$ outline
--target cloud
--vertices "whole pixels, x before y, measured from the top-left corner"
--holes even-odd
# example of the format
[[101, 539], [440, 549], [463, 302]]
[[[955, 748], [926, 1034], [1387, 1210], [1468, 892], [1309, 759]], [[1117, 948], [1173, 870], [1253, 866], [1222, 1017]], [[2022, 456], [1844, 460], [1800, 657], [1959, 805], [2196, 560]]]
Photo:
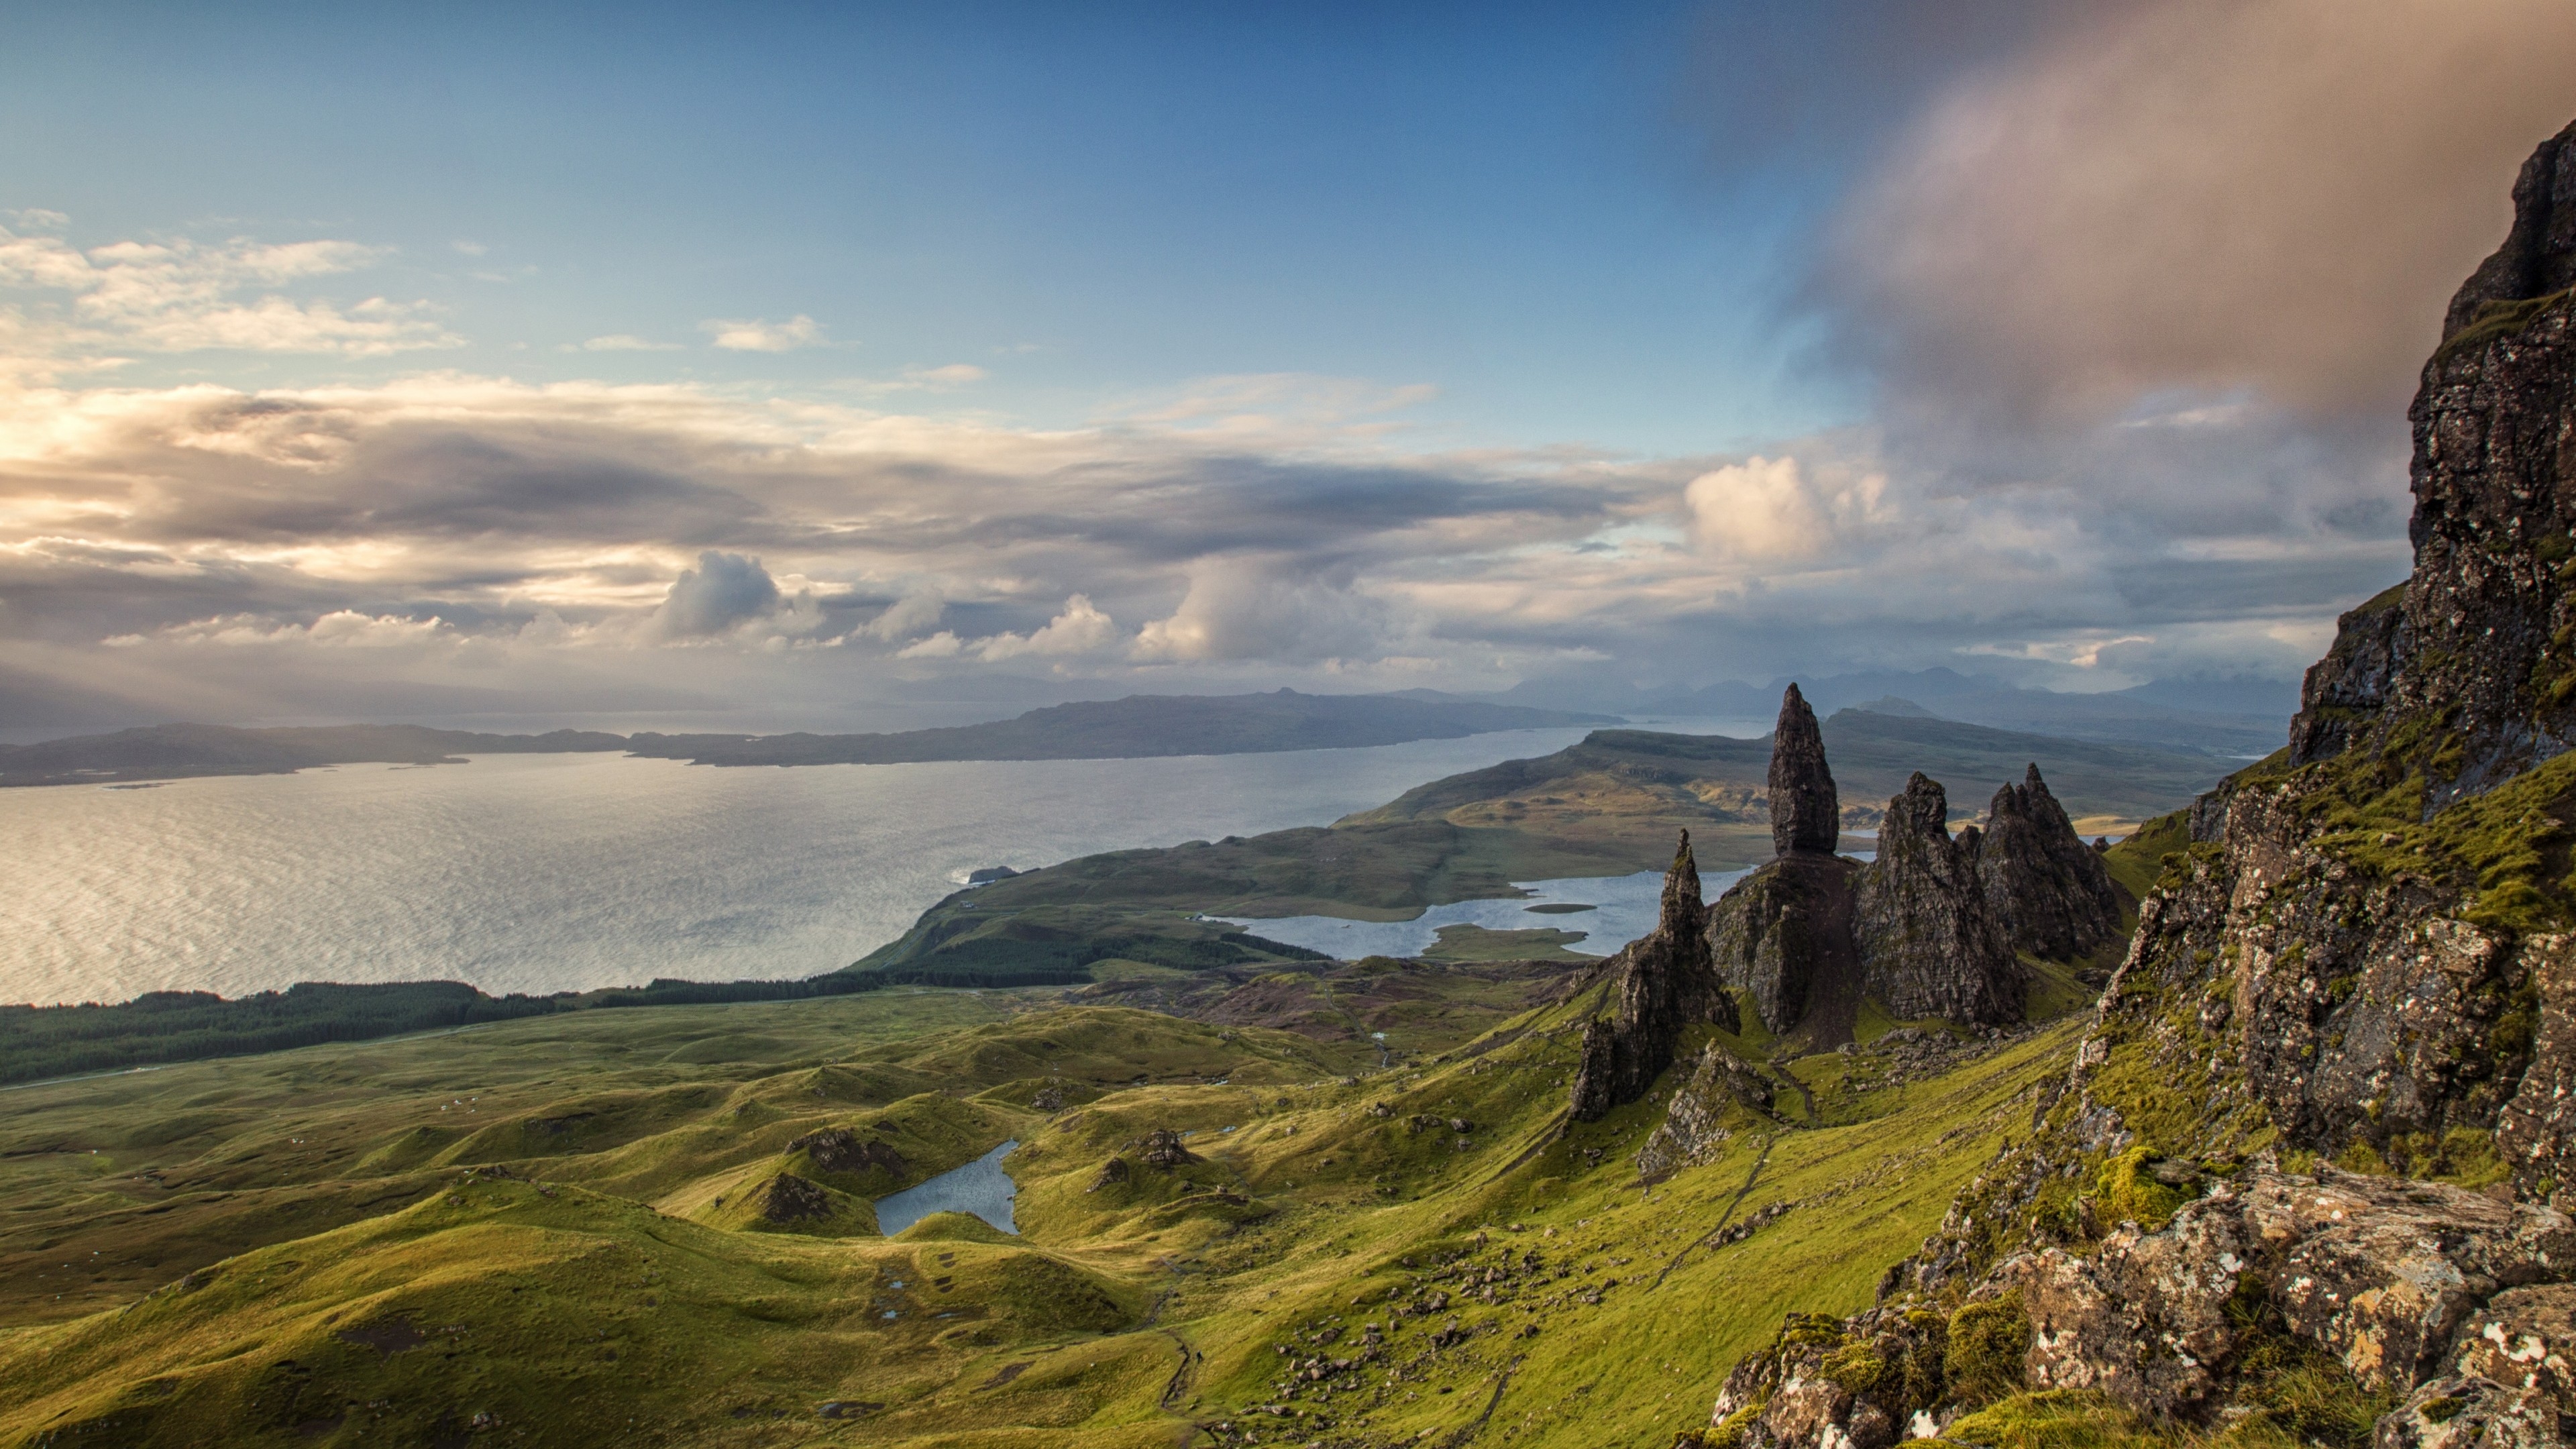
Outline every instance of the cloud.
[[699, 554], [698, 568], [681, 571], [655, 615], [655, 627], [662, 637], [675, 640], [707, 638], [777, 611], [783, 603], [781, 590], [757, 559], [709, 549]]
[[1766, 561], [1800, 561], [1825, 552], [1845, 530], [1883, 520], [1886, 475], [1872, 472], [1844, 479], [1839, 486], [1820, 486], [1792, 455], [1771, 459], [1758, 456], [1705, 473], [1692, 480], [1683, 492], [1693, 535], [1702, 548], [1730, 557]]
[[629, 334], [612, 334], [590, 338], [577, 345], [582, 350], [596, 352], [633, 352], [682, 350], [680, 344], [653, 341]]
[[713, 347], [729, 350], [778, 353], [821, 344], [823, 328], [809, 316], [799, 314], [783, 323], [771, 323], [763, 319], [737, 320], [709, 320], [701, 324], [701, 329], [711, 334]]
[[985, 369], [974, 364], [954, 363], [941, 366], [917, 369], [906, 369], [907, 377], [925, 384], [937, 386], [952, 386], [968, 384], [984, 380], [991, 374]]
[[1187, 591], [1171, 615], [1144, 624], [1132, 646], [1132, 658], [1154, 664], [1251, 660], [1304, 661], [1382, 655], [1387, 612], [1383, 605], [1353, 594], [1347, 578], [1338, 583], [1300, 574], [1291, 560], [1228, 558], [1207, 560], [1191, 569]]
[[2265, 401], [2315, 413], [2399, 407], [2435, 339], [2445, 298], [2505, 232], [2513, 175], [2531, 148], [2576, 115], [2576, 9], [2556, 0], [2148, 0], [2074, 8], [2026, 49], [1954, 83], [1905, 129], [1845, 207], [1811, 285], [1837, 323], [1845, 355], [1870, 360], [1925, 403], [2021, 419], [2091, 419], [2119, 413], [2145, 392], [2250, 390]]
[[951, 658], [958, 655], [965, 645], [955, 632], [942, 631], [911, 644], [898, 651], [895, 657], [906, 660]]
[[1070, 595], [1062, 611], [1044, 626], [1026, 635], [1005, 632], [978, 640], [971, 646], [975, 656], [990, 663], [1028, 656], [1065, 657], [1089, 654], [1106, 649], [1120, 637], [1114, 621], [1081, 593]]
[[945, 601], [934, 592], [914, 592], [899, 599], [858, 631], [870, 638], [888, 642], [914, 638], [938, 624], [945, 609]]
[[214, 646], [229, 647], [306, 645], [330, 648], [385, 649], [408, 648], [455, 638], [455, 631], [438, 617], [414, 619], [391, 615], [372, 615], [346, 609], [325, 613], [306, 626], [248, 615], [209, 618], [163, 628], [150, 638], [137, 634], [119, 635], [101, 641], [110, 648], [131, 648], [154, 642], [187, 647]]
[[0, 231], [0, 291], [37, 294], [35, 310], [10, 313], [13, 349], [67, 359], [109, 347], [177, 352], [220, 349], [368, 357], [462, 345], [463, 339], [443, 328], [427, 302], [397, 302], [378, 296], [347, 304], [288, 296], [285, 288], [370, 267], [389, 254], [386, 250], [339, 239], [268, 245], [241, 238], [222, 243], [121, 241], [80, 251], [58, 236]]

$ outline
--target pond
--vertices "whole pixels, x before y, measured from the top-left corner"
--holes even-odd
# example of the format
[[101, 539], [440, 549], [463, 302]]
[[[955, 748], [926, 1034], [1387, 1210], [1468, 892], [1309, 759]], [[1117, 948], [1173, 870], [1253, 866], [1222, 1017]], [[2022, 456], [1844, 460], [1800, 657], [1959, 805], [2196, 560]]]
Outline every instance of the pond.
[[880, 1232], [892, 1237], [923, 1218], [938, 1212], [970, 1213], [1005, 1233], [1017, 1234], [1013, 1212], [1017, 1186], [999, 1164], [1019, 1143], [1010, 1139], [974, 1161], [875, 1201]]

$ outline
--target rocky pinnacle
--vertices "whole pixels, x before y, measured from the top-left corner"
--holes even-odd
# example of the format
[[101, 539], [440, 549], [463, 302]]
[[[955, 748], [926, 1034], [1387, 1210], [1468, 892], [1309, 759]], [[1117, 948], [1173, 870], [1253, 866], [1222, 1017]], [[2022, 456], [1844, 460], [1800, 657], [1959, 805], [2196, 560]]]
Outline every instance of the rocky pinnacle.
[[1817, 718], [1794, 683], [1787, 687], [1775, 732], [1768, 784], [1775, 851], [1784, 857], [1802, 851], [1832, 854], [1838, 845], [1840, 831], [1838, 797], [1828, 766]]

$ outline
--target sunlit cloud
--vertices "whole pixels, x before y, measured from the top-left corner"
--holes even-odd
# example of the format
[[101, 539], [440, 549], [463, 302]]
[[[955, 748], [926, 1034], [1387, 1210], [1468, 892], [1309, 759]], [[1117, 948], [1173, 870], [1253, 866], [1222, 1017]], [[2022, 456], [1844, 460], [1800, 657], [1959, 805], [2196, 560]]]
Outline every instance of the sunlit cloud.
[[711, 345], [724, 350], [781, 353], [821, 344], [824, 328], [809, 316], [799, 314], [782, 323], [772, 323], [764, 319], [738, 320], [708, 320], [700, 328], [711, 335]]

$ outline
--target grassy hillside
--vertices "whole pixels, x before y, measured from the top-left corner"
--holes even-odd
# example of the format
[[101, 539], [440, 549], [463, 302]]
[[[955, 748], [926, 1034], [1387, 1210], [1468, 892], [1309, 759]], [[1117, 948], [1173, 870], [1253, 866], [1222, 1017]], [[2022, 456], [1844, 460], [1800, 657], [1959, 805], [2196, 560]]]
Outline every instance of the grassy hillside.
[[[1375, 1047], [1015, 992], [890, 991], [818, 1001], [555, 1016], [367, 1047], [335, 1046], [11, 1092], [0, 1156], [0, 1443], [467, 1443], [1140, 1445], [1465, 1440], [1657, 1446], [1704, 1416], [1723, 1373], [1789, 1310], [1851, 1311], [2029, 1111], [2029, 1089], [2062, 1070], [2071, 1026], [1994, 1041], [1945, 1032], [1935, 1066], [1894, 1037], [1852, 1054], [1773, 1062], [1775, 1112], [1739, 1109], [1708, 1159], [1643, 1185], [1635, 1154], [1661, 1113], [1654, 1100], [1560, 1131], [1577, 1030], [1603, 986], [1387, 966], [1350, 992], [1303, 977], [1307, 1000], [1376, 998], [1401, 1051], [1383, 1071]], [[886, 1240], [855, 1207], [782, 1231], [743, 1197], [798, 1176], [853, 1204], [967, 1160], [1010, 1137], [1023, 1238], [950, 1216]], [[832, 1127], [893, 1150], [903, 1165], [834, 1178], [805, 1141]], [[1179, 1132], [1192, 1160], [1158, 1169], [1139, 1150], [1149, 1131]], [[1236, 988], [1244, 1013], [1304, 1009], [1254, 980]]]
[[[1086, 961], [1126, 955], [1178, 966], [1226, 965], [1282, 950], [1194, 918], [1324, 914], [1364, 920], [1407, 920], [1433, 904], [1514, 895], [1513, 880], [1619, 875], [1662, 867], [1685, 828], [1704, 871], [1737, 868], [1769, 859], [1768, 741], [1602, 729], [1567, 750], [1447, 777], [1326, 827], [1087, 856], [952, 895], [927, 911], [907, 934], [854, 964], [860, 972], [901, 972], [911, 979], [1051, 980]], [[2230, 762], [2208, 755], [2031, 736], [1944, 721], [1842, 711], [1823, 725], [1852, 846], [1866, 846], [1889, 799], [1917, 769], [1943, 781], [1959, 817], [1980, 813], [1998, 785], [2018, 782], [2034, 761], [2087, 833], [2114, 831], [2178, 808], [2219, 779]], [[1460, 959], [1547, 956], [1555, 938], [1514, 931], [1497, 940], [1464, 932], [1443, 948]]]

